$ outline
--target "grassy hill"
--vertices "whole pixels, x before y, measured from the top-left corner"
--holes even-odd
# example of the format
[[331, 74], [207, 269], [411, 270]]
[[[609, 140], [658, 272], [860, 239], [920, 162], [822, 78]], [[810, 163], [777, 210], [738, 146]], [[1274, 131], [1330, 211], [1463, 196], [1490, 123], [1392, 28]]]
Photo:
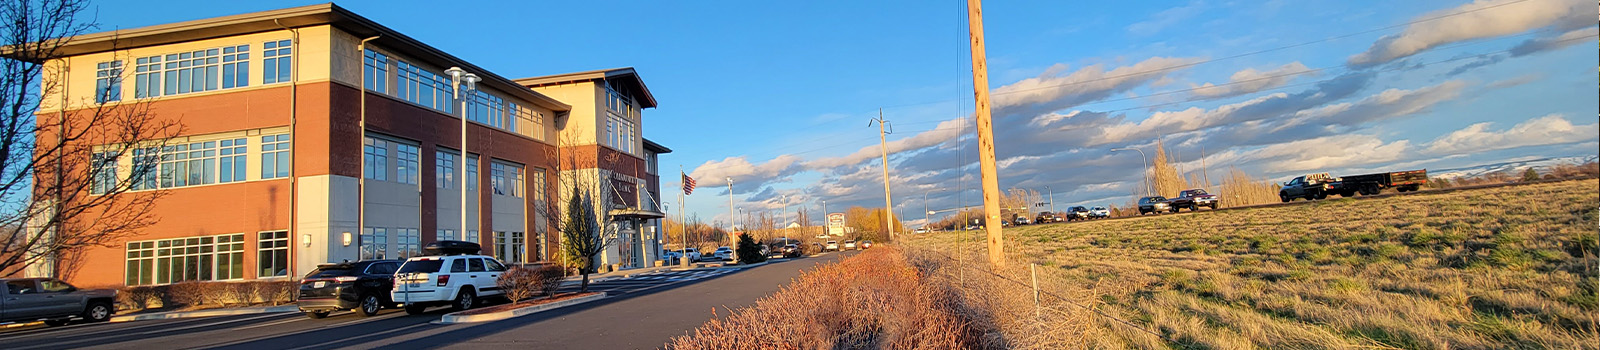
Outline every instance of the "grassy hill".
[[[953, 255], [964, 262], [948, 261], [945, 276], [962, 288], [969, 302], [989, 308], [1010, 346], [1046, 348], [1333, 348], [1471, 349], [1526, 348], [1597, 349], [1596, 249], [1600, 183], [1594, 179], [1367, 199], [1333, 199], [1310, 204], [1107, 221], [1006, 228], [1009, 266], [996, 272], [1010, 282], [971, 269], [987, 269], [981, 237], [970, 232], [926, 235], [903, 240], [907, 247]], [[1039, 286], [1062, 299], [1045, 296], [1043, 311], [1036, 310], [1027, 284], [1029, 263], [1038, 263]], [[1158, 337], [1073, 305], [1090, 307], [1162, 335]]]

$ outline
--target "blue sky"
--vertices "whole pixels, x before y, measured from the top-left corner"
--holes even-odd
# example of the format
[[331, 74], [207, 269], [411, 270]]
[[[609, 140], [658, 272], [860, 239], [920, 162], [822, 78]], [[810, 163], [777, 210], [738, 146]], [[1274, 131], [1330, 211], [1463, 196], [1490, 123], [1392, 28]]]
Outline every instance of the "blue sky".
[[[1150, 147], [1158, 136], [1175, 152], [1186, 172], [1197, 171], [1202, 146], [1214, 181], [1228, 165], [1265, 178], [1280, 179], [1307, 172], [1346, 173], [1397, 168], [1449, 168], [1530, 157], [1595, 155], [1600, 147], [1600, 99], [1597, 94], [1596, 4], [1586, 0], [1496, 0], [1492, 1], [1204, 1], [1092, 2], [1028, 1], [989, 2], [984, 10], [1002, 187], [1052, 188], [1058, 206], [1126, 204], [1139, 183], [1140, 161], [1136, 154], [1107, 152], [1116, 147]], [[896, 131], [890, 136], [897, 211], [917, 222], [926, 192], [934, 209], [957, 206], [957, 188], [966, 188], [965, 205], [978, 204], [973, 164], [971, 121], [972, 92], [964, 1], [730, 2], [452, 2], [461, 19], [443, 18], [444, 6], [428, 1], [346, 1], [339, 5], [510, 78], [623, 66], [637, 67], [661, 105], [644, 113], [645, 136], [676, 150], [662, 159], [664, 190], [677, 186], [673, 172], [680, 164], [702, 184], [685, 207], [707, 221], [727, 219], [726, 176], [735, 178], [734, 205], [751, 211], [807, 206], [816, 214], [823, 199], [835, 212], [849, 205], [883, 205], [876, 130], [866, 124], [881, 109]], [[147, 2], [100, 1], [98, 19], [104, 29], [126, 28], [310, 4], [302, 1], [256, 2], [168, 1], [157, 7]]]

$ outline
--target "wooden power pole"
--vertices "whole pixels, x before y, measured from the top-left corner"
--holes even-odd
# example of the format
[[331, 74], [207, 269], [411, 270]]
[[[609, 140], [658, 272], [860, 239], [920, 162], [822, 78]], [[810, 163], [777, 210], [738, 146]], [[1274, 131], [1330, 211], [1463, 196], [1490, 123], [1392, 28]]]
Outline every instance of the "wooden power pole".
[[993, 132], [983, 34], [981, 0], [968, 0], [969, 29], [973, 70], [973, 76], [975, 96], [975, 107], [982, 187], [983, 191], [988, 254], [991, 265], [995, 267], [1003, 267], [1005, 263], [1002, 231], [1000, 193], [998, 184]]
[[883, 176], [885, 191], [886, 208], [885, 211], [885, 229], [888, 234], [889, 241], [894, 241], [895, 236], [894, 227], [894, 216], [888, 171], [889, 165], [887, 161], [886, 135], [892, 132], [892, 128], [886, 129], [888, 122], [883, 119], [881, 108], [878, 117], [869, 123], [869, 127], [875, 121], [880, 127], [880, 147], [882, 154]]

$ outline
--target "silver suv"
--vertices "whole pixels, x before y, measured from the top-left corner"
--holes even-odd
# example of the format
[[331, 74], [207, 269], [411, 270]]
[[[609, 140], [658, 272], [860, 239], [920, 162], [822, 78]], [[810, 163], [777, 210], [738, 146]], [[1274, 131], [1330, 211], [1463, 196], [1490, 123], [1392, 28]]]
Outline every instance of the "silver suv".
[[406, 312], [413, 315], [422, 313], [427, 307], [447, 304], [458, 310], [472, 309], [483, 298], [502, 295], [497, 283], [498, 278], [507, 268], [494, 257], [471, 254], [452, 255], [413, 257], [404, 262], [395, 275], [395, 284], [390, 296], [394, 302], [403, 304]]

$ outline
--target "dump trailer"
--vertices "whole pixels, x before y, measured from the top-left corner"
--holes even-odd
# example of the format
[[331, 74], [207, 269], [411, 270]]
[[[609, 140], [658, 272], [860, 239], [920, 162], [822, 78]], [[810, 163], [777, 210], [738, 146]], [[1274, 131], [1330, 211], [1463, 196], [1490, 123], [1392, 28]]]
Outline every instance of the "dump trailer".
[[1332, 177], [1325, 173], [1310, 174], [1298, 177], [1284, 184], [1280, 191], [1280, 197], [1284, 203], [1297, 198], [1304, 198], [1308, 200], [1321, 199], [1334, 194], [1346, 197], [1352, 197], [1358, 195], [1375, 195], [1388, 188], [1394, 188], [1400, 192], [1416, 191], [1427, 183], [1426, 169], [1395, 172], [1390, 172], [1337, 177]]

